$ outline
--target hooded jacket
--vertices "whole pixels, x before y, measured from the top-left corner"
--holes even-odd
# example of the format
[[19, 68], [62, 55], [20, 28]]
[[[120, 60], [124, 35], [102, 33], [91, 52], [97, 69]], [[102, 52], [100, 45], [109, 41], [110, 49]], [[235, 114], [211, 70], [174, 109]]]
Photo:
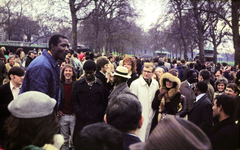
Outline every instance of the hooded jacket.
[[160, 108], [159, 112], [164, 113], [175, 115], [181, 110], [182, 110], [181, 98], [180, 89], [179, 91], [181, 82], [179, 78], [169, 73], [164, 73], [166, 74], [163, 74], [160, 80], [160, 84], [161, 86], [159, 90], [161, 92], [162, 89], [167, 89], [167, 88], [164, 82], [165, 82], [166, 79], [172, 82], [173, 82], [173, 87], [170, 89], [168, 89], [168, 93], [167, 91], [170, 101], [170, 102], [165, 103], [165, 100], [163, 96], [161, 100]]

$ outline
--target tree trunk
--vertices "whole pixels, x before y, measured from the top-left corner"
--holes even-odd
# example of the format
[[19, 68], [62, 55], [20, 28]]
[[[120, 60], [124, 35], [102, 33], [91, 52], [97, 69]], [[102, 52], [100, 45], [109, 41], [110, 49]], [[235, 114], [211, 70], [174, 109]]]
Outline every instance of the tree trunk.
[[232, 3], [232, 27], [233, 37], [233, 41], [235, 52], [235, 56], [234, 61], [235, 59], [235, 65], [240, 65], [240, 42], [239, 27], [239, 15], [238, 10], [240, 6], [240, 2], [239, 1], [235, 1], [233, 0]]
[[109, 52], [108, 51], [108, 38], [109, 38], [107, 33], [106, 32], [105, 39], [105, 53]]
[[212, 44], [214, 45], [214, 50], [213, 59], [213, 63], [216, 64], [217, 62], [217, 45], [216, 44]]
[[193, 48], [191, 48], [191, 58], [194, 59], [193, 56]]
[[199, 39], [198, 48], [199, 46], [199, 57], [201, 64], [204, 64], [205, 60], [204, 59], [205, 54], [204, 47], [204, 41], [203, 34], [200, 33], [199, 36], [200, 36]]
[[94, 48], [95, 52], [100, 52], [100, 50], [98, 48], [98, 40], [99, 26], [98, 13], [99, 13], [98, 4], [96, 0], [95, 3], [95, 10], [93, 19], [94, 19], [95, 34], [94, 44]]
[[[178, 2], [179, 19], [180, 25], [180, 35], [183, 46], [184, 52], [184, 58], [187, 62], [187, 57], [188, 59], [187, 54], [187, 47], [183, 34], [183, 27], [182, 12], [182, 8], [180, 7], [181, 3], [181, 0], [179, 4]], [[180, 56], [181, 57], [182, 57], [181, 53]]]
[[78, 19], [77, 19], [75, 7], [74, 2], [73, 0], [69, 0], [70, 6], [71, 15], [72, 19], [72, 49], [75, 51], [77, 51], [77, 27]]

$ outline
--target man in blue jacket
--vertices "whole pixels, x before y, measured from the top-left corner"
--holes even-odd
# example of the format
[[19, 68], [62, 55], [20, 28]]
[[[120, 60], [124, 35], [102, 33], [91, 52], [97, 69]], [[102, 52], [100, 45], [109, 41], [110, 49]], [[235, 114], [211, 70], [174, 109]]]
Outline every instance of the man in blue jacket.
[[58, 65], [57, 60], [65, 60], [65, 56], [69, 51], [69, 43], [68, 38], [62, 35], [54, 35], [50, 38], [49, 43], [49, 51], [44, 50], [41, 56], [38, 57], [31, 62], [26, 71], [26, 72], [20, 93], [20, 94], [25, 92], [28, 91], [38, 91], [44, 93], [57, 100], [59, 96], [60, 92], [59, 84], [60, 68], [59, 63]]

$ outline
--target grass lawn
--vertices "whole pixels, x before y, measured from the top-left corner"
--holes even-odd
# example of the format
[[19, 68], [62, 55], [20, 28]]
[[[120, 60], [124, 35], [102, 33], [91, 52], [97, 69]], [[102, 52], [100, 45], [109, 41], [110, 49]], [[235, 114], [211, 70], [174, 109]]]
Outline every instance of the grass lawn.
[[216, 61], [221, 64], [223, 62], [225, 62], [229, 65], [234, 66], [235, 62], [229, 61]]

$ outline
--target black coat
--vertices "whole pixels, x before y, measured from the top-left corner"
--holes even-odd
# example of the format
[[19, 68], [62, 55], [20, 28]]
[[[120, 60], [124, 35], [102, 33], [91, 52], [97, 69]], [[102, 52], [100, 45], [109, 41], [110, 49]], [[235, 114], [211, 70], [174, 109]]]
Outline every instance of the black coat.
[[207, 95], [208, 94], [206, 94], [202, 96], [197, 102], [193, 104], [193, 106], [188, 115], [188, 120], [192, 122], [202, 129], [207, 135], [208, 133], [212, 127], [213, 115], [212, 104]]
[[124, 141], [124, 150], [130, 150], [129, 147], [131, 145], [137, 143], [142, 142], [138, 137], [133, 135], [129, 135], [128, 133], [124, 133], [122, 134]]
[[0, 85], [2, 85], [2, 83], [7, 74], [7, 70], [4, 62], [0, 60]]
[[[181, 117], [185, 117], [187, 113], [187, 104], [186, 99], [183, 95], [181, 98], [181, 94], [178, 92], [171, 100], [170, 98], [170, 102], [166, 104], [165, 105], [166, 110], [162, 113], [165, 113], [175, 115], [179, 115]], [[150, 131], [151, 133], [154, 128], [155, 128], [158, 123], [159, 106], [161, 101], [158, 98], [158, 96], [160, 92], [158, 89], [155, 95], [154, 99], [152, 103], [152, 109], [156, 111], [154, 116], [152, 120], [152, 123]], [[179, 99], [181, 99], [180, 101], [182, 105], [182, 110], [178, 112], [177, 113], [178, 108], [177, 110]]]
[[213, 150], [234, 150], [239, 148], [239, 131], [238, 124], [237, 126], [234, 122], [234, 119], [230, 118], [228, 118], [216, 124], [209, 133], [208, 135], [210, 140], [212, 144]]
[[25, 63], [25, 67], [26, 69], [33, 60], [31, 57], [27, 56], [27, 58]]
[[0, 139], [4, 139], [5, 131], [3, 129], [4, 123], [5, 121], [11, 114], [8, 109], [8, 107], [7, 109], [9, 103], [13, 100], [13, 96], [10, 88], [10, 82], [9, 82], [1, 86], [0, 87]]
[[131, 78], [127, 80], [129, 81], [127, 81], [128, 86], [129, 88], [131, 84], [134, 80], [138, 79], [139, 76], [137, 75], [139, 74], [133, 73], [131, 74]]
[[103, 121], [103, 119], [107, 104], [108, 103], [106, 95], [106, 89], [99, 80], [99, 79], [95, 78], [98, 80], [91, 86], [89, 86], [84, 77], [82, 79], [76, 82], [73, 90], [71, 103], [73, 107], [73, 110], [76, 115], [76, 122], [73, 137], [73, 142], [74, 142], [77, 135], [81, 131], [84, 126], [95, 123]]
[[104, 74], [103, 75], [100, 71], [96, 71], [95, 75], [99, 80], [100, 78], [100, 80], [107, 89], [109, 93], [108, 92], [108, 96], [112, 90], [114, 86], [114, 84], [111, 84], [109, 81], [107, 84], [107, 79]]

